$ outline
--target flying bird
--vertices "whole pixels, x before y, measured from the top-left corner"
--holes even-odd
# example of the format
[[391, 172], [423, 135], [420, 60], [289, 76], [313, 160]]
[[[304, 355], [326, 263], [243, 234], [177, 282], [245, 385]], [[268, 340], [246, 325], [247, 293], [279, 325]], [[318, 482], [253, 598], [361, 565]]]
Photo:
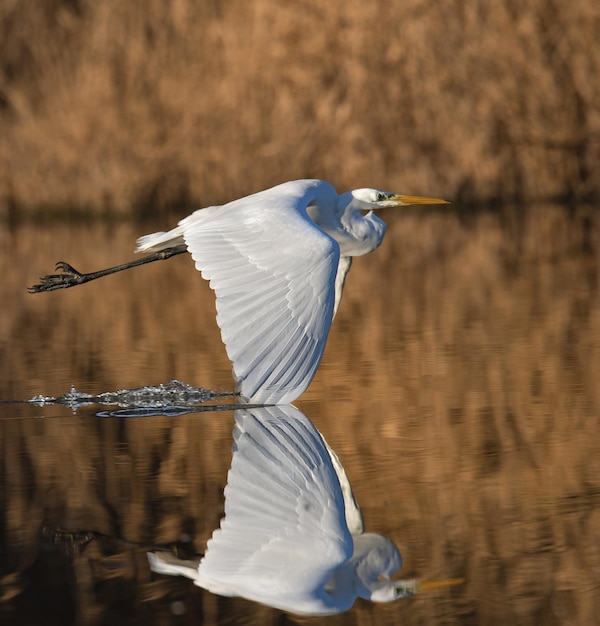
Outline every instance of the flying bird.
[[394, 580], [390, 577], [401, 567], [401, 556], [396, 546], [390, 539], [379, 534], [365, 532], [363, 517], [354, 497], [347, 475], [337, 456], [310, 420], [294, 406], [286, 405], [236, 410], [235, 417], [233, 455], [225, 489], [225, 516], [207, 544], [207, 551], [201, 560], [180, 560], [169, 552], [148, 552], [150, 568], [158, 574], [179, 575], [192, 579], [196, 585], [221, 596], [238, 596], [297, 614], [320, 615], [339, 613], [350, 609], [358, 597], [375, 602], [389, 602], [427, 589], [458, 584], [458, 579], [422, 582], [415, 579]]
[[331, 324], [339, 304], [345, 280], [353, 258], [376, 250], [384, 237], [386, 226], [372, 211], [379, 209], [419, 204], [448, 204], [444, 200], [399, 194], [368, 188], [338, 194], [332, 185], [324, 181], [311, 179], [291, 181], [223, 205], [199, 209], [180, 221], [174, 229], [138, 238], [136, 252], [152, 253], [135, 261], [91, 273], [81, 273], [63, 261], [55, 266], [62, 273], [45, 276], [28, 291], [35, 293], [74, 286], [120, 271], [188, 251], [202, 275], [216, 293], [217, 322], [233, 369], [236, 390], [246, 401], [257, 404], [283, 404], [292, 402], [303, 393], [313, 378], [323, 353]]

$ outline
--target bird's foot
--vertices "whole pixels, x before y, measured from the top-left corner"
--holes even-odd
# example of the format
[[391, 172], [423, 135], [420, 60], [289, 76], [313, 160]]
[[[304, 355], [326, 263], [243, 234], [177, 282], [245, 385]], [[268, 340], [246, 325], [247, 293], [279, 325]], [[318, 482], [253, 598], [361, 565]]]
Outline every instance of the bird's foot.
[[54, 268], [61, 271], [63, 273], [47, 275], [40, 278], [40, 283], [28, 288], [29, 293], [36, 293], [71, 287], [87, 281], [86, 275], [78, 271], [66, 262], [59, 261]]

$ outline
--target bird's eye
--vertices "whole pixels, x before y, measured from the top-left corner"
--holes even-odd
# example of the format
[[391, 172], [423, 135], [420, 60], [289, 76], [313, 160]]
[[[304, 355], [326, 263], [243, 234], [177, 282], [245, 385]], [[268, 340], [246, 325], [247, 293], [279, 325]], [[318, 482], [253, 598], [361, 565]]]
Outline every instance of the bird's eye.
[[378, 192], [376, 195], [376, 201], [378, 202], [386, 200], [390, 196], [386, 193], [382, 192]]

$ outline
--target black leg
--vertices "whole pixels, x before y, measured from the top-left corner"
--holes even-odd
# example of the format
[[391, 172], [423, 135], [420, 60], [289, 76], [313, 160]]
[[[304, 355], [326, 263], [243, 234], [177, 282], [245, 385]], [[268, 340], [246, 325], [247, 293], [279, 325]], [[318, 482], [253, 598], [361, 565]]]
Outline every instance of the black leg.
[[63, 273], [47, 275], [40, 278], [40, 283], [28, 288], [29, 293], [39, 293], [63, 288], [67, 288], [88, 282], [111, 274], [159, 260], [164, 260], [187, 251], [187, 247], [183, 244], [161, 250], [150, 255], [131, 262], [94, 272], [86, 273], [79, 272], [68, 263], [61, 261], [56, 264], [56, 269]]

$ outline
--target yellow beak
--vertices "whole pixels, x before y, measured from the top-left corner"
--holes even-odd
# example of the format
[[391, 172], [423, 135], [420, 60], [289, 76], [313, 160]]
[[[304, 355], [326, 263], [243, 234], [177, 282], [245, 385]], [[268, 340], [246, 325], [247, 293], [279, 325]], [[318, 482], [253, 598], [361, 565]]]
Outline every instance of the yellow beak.
[[423, 204], [427, 205], [442, 204], [451, 204], [446, 200], [428, 197], [415, 196], [403, 195], [399, 195], [392, 198], [391, 199], [392, 202], [397, 202], [402, 205], [406, 205]]

